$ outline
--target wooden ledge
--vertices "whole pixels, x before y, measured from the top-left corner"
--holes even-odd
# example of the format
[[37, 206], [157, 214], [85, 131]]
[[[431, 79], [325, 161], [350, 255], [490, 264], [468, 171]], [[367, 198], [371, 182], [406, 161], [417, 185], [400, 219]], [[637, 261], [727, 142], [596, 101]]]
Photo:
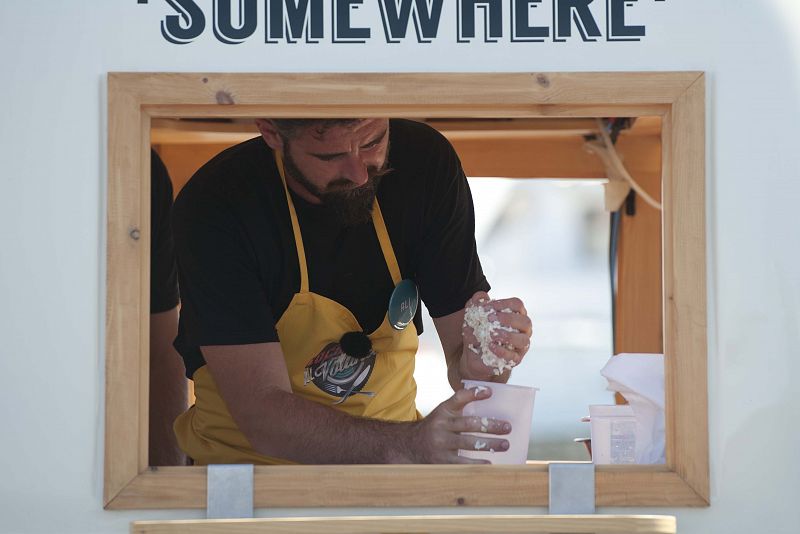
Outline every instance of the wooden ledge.
[[375, 517], [327, 517], [215, 520], [145, 521], [131, 523], [132, 534], [176, 534], [181, 533], [228, 534], [244, 533], [299, 534], [324, 532], [328, 534], [401, 534], [486, 533], [516, 533], [537, 534], [541, 533], [600, 534], [607, 533], [676, 534], [676, 519], [671, 516], [586, 515], [582, 516], [528, 515], [463, 515], [458, 516], [397, 516]]

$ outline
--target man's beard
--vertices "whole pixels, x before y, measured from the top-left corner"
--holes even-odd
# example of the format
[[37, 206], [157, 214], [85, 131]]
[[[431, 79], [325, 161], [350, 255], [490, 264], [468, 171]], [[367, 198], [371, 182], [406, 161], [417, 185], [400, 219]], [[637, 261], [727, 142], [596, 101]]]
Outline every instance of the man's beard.
[[284, 154], [284, 171], [298, 182], [325, 205], [331, 208], [342, 225], [348, 227], [364, 224], [371, 220], [373, 206], [379, 184], [383, 176], [392, 170], [388, 167], [388, 158], [381, 167], [371, 166], [367, 167], [368, 179], [364, 185], [355, 188], [349, 179], [341, 178], [332, 181], [325, 189], [321, 189], [314, 184], [299, 169], [290, 154], [288, 145]]

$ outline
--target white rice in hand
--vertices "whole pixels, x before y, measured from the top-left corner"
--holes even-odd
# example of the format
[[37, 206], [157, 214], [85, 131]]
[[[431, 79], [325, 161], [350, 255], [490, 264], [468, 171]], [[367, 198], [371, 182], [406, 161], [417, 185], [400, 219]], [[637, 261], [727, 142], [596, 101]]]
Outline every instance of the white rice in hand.
[[[515, 329], [502, 325], [498, 320], [490, 321], [488, 316], [494, 311], [490, 308], [488, 309], [481, 305], [488, 301], [482, 301], [477, 305], [471, 304], [466, 307], [465, 312], [465, 324], [472, 328], [474, 335], [478, 342], [480, 349], [471, 344], [467, 347], [474, 352], [480, 355], [482, 361], [487, 367], [492, 368], [493, 374], [497, 376], [501, 375], [506, 369], [511, 370], [516, 364], [513, 360], [506, 360], [493, 353], [490, 348], [492, 341], [492, 334], [498, 330], [507, 331], [516, 331]], [[507, 307], [504, 311], [511, 311]]]

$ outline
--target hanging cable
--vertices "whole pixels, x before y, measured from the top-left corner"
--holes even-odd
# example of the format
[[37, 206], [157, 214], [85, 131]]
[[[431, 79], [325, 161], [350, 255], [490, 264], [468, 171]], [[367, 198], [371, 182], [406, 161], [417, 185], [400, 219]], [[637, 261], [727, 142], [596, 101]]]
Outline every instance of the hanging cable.
[[[620, 228], [622, 223], [622, 206], [620, 205], [610, 211], [609, 254], [608, 259], [611, 296], [612, 354], [616, 354], [616, 320], [617, 312], [616, 305], [617, 283], [617, 254]], [[619, 135], [622, 130], [631, 126], [631, 119], [624, 118], [608, 119], [607, 124], [600, 122], [600, 129], [605, 133], [608, 127], [607, 137], [613, 147], [616, 143]], [[597, 144], [597, 134], [591, 134], [584, 137], [588, 144]], [[625, 204], [635, 196], [635, 192], [629, 189]], [[608, 209], [608, 191], [606, 192], [607, 199], [606, 203]]]
[[662, 210], [662, 204], [654, 199], [633, 179], [626, 169], [616, 150], [614, 141], [609, 134], [601, 119], [597, 119], [599, 139], [592, 140], [586, 143], [586, 149], [600, 157], [606, 169], [609, 180], [622, 179], [639, 195], [651, 206], [660, 211]]

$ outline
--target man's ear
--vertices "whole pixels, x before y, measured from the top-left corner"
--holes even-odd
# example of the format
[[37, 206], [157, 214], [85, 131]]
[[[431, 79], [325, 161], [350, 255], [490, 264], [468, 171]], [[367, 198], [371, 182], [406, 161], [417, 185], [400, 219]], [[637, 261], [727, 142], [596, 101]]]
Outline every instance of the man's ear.
[[263, 139], [264, 139], [268, 146], [274, 150], [284, 151], [284, 142], [273, 122], [267, 119], [256, 119], [255, 123], [259, 130]]

